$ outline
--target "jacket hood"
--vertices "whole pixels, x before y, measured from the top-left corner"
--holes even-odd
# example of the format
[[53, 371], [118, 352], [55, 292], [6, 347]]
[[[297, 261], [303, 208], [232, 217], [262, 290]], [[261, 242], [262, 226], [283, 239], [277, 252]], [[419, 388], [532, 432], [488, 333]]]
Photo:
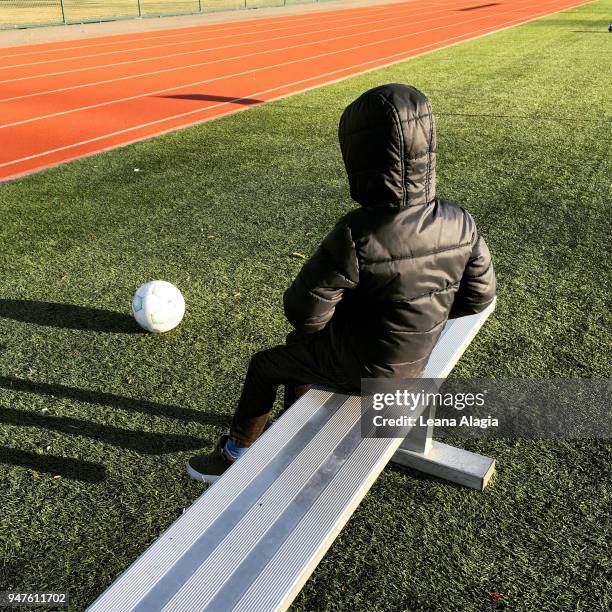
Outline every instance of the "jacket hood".
[[436, 133], [434, 117], [430, 102], [425, 95], [413, 87], [401, 84], [388, 84], [368, 90], [347, 107], [341, 116], [339, 128], [339, 141], [350, 185], [350, 194], [353, 200], [365, 207], [386, 207], [399, 208], [428, 203], [435, 198], [435, 167]]

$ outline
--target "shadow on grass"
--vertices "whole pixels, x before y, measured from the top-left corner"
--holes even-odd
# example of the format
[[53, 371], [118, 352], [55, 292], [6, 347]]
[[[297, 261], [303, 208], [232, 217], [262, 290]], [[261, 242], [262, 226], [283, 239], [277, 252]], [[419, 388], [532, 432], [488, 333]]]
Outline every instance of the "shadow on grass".
[[555, 18], [551, 14], [545, 19], [538, 19], [530, 22], [528, 26], [541, 28], [560, 27], [567, 31], [573, 31], [568, 29], [571, 28], [580, 29], [593, 27], [594, 23], [598, 23], [607, 33], [607, 29], [610, 19], [606, 18], [580, 19], [579, 18], [571, 19], [569, 17], [561, 18]]
[[25, 467], [38, 472], [47, 473], [85, 482], [98, 483], [104, 480], [106, 476], [105, 466], [88, 461], [34, 453], [11, 448], [0, 447], [0, 464]]
[[46, 326], [70, 329], [103, 332], [126, 333], [144, 333], [132, 317], [125, 314], [101, 309], [66, 304], [25, 300], [0, 299], [0, 317]]
[[109, 406], [130, 411], [200, 423], [206, 425], [225, 426], [229, 425], [229, 418], [223, 415], [206, 413], [178, 406], [131, 398], [108, 393], [76, 388], [59, 384], [42, 383], [12, 377], [0, 376], [0, 388], [47, 396], [64, 398], [82, 402]]
[[126, 430], [112, 426], [100, 424], [74, 418], [45, 415], [30, 411], [26, 411], [0, 406], [0, 423], [21, 427], [36, 427], [75, 436], [84, 436], [139, 453], [151, 455], [198, 449], [206, 445], [207, 441], [189, 436]]
[[505, 114], [483, 113], [473, 113], [453, 112], [437, 111], [435, 116], [442, 117], [452, 117], [473, 118], [479, 120], [484, 118], [495, 119], [505, 119], [538, 122], [548, 121], [557, 122], [586, 123], [598, 123], [609, 122], [610, 118], [606, 117], [587, 119], [577, 117], [552, 115], [544, 116], [513, 115]]
[[436, 483], [441, 483], [451, 488], [459, 490], [469, 490], [464, 486], [442, 478], [431, 475], [409, 467], [390, 462], [385, 469], [390, 471], [404, 474], [415, 480]]

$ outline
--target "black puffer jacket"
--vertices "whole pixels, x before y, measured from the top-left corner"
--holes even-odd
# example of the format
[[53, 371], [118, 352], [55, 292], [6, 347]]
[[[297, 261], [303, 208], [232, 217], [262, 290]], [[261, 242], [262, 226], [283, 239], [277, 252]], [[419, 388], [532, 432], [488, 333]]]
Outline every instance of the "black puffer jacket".
[[339, 136], [341, 149], [349, 180], [351, 197], [362, 206], [341, 218], [306, 264], [284, 296], [285, 314], [296, 329], [310, 334], [324, 329], [334, 361], [339, 369], [364, 377], [416, 376], [420, 373], [448, 318], [480, 312], [495, 298], [496, 284], [490, 253], [470, 214], [460, 207], [435, 197], [435, 164], [436, 134], [433, 113], [428, 99], [416, 89], [401, 84], [392, 84], [370, 89], [345, 109], [340, 121]]

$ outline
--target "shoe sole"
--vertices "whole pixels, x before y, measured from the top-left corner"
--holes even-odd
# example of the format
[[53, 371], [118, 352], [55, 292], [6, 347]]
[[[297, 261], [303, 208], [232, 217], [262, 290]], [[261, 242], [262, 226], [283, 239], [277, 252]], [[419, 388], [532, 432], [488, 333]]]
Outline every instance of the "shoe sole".
[[202, 474], [190, 466], [189, 462], [186, 462], [186, 470], [189, 476], [193, 479], [198, 481], [207, 483], [212, 484], [221, 477], [218, 475], [212, 475]]

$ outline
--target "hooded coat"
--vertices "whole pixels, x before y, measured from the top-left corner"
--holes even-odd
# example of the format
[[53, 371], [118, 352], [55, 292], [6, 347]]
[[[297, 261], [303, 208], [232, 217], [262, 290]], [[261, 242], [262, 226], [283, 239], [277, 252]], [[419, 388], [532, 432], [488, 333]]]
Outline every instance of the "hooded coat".
[[367, 91], [345, 109], [339, 124], [339, 142], [348, 177], [351, 197], [360, 207], [341, 218], [307, 262], [284, 295], [285, 315], [299, 332], [324, 334], [335, 370], [352, 373], [350, 377], [414, 377], [421, 373], [447, 319], [480, 312], [494, 300], [496, 289], [495, 276], [489, 251], [470, 214], [458, 205], [436, 198], [435, 191], [436, 133], [433, 113], [428, 99], [414, 87], [390, 83]]

